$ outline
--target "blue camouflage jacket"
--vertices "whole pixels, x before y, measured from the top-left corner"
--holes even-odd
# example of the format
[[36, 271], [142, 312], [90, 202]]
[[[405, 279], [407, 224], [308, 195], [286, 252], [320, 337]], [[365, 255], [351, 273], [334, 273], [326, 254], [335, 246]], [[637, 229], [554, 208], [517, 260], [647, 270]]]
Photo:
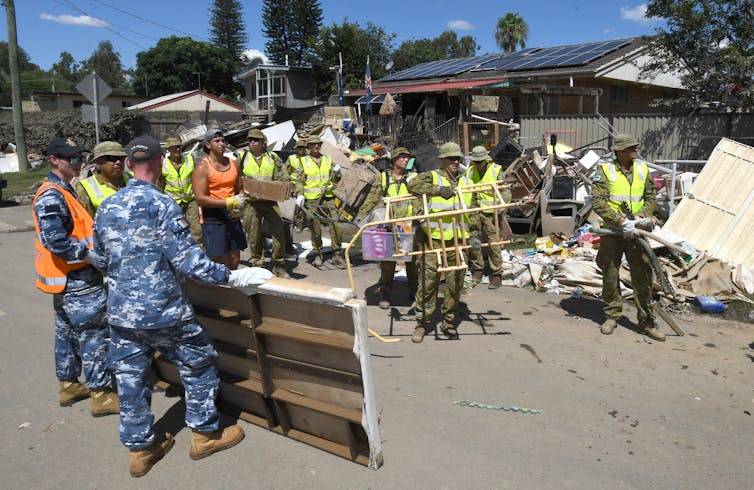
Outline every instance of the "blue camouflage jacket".
[[215, 284], [228, 282], [229, 271], [225, 266], [211, 261], [202, 251], [192, 237], [187, 220], [174, 200], [144, 180], [132, 179], [123, 189], [103, 202], [95, 215], [94, 251], [105, 258], [108, 288], [108, 323], [117, 327], [145, 329], [166, 328], [194, 318], [193, 310], [184, 290], [183, 277], [203, 283]]
[[[40, 228], [39, 240], [44, 247], [57, 256], [68, 261], [82, 261], [88, 252], [87, 246], [78, 240], [72, 239], [70, 235], [73, 230], [73, 223], [70, 212], [63, 196], [57, 189], [50, 189], [39, 196], [33, 206], [33, 210]], [[64, 293], [71, 292], [83, 291], [93, 287], [102, 287], [102, 276], [94, 267], [90, 266], [69, 272]], [[75, 197], [76, 193], [70, 185], [62, 181], [55, 173], [51, 172], [46, 179], [63, 187]]]

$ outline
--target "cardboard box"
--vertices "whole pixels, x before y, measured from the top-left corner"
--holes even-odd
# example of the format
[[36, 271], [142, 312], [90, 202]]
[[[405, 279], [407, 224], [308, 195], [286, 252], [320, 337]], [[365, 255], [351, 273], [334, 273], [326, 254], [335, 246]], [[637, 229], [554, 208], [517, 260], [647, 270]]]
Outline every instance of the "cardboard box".
[[243, 189], [253, 198], [258, 200], [281, 201], [287, 200], [292, 195], [292, 186], [291, 182], [272, 181], [264, 180], [259, 180], [247, 178], [242, 178]]

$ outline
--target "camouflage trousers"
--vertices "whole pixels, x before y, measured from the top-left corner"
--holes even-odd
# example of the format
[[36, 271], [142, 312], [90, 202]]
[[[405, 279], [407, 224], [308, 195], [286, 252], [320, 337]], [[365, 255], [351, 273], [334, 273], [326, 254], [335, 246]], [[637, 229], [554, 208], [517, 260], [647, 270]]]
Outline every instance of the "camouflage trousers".
[[242, 220], [244, 229], [247, 235], [250, 250], [252, 266], [264, 266], [263, 242], [264, 238], [262, 231], [264, 219], [264, 227], [272, 237], [272, 260], [279, 265], [284, 264], [286, 240], [284, 224], [278, 207], [275, 202], [267, 201], [252, 202], [244, 207], [242, 213]]
[[[395, 261], [380, 261], [380, 278], [378, 282], [380, 293], [385, 298], [389, 297], [392, 289], [397, 262]], [[409, 294], [410, 297], [415, 296], [418, 288], [418, 280], [417, 267], [415, 261], [413, 260], [405, 263]]]
[[[335, 255], [342, 251], [342, 227], [335, 221], [327, 221], [314, 218], [311, 218], [310, 222], [311, 238], [312, 246], [315, 254], [320, 254], [322, 249], [322, 223], [326, 224], [329, 228], [332, 250]], [[331, 198], [324, 198], [321, 204], [323, 207], [319, 209], [332, 209], [331, 216], [334, 220], [336, 216], [335, 205], [335, 197]], [[307, 206], [316, 209], [318, 204], [318, 200], [307, 201]]]
[[198, 204], [195, 199], [189, 202], [183, 202], [179, 203], [181, 210], [189, 222], [191, 235], [200, 246], [202, 245], [202, 234], [200, 221]]
[[213, 431], [219, 428], [219, 417], [215, 402], [219, 387], [217, 367], [218, 355], [204, 328], [194, 320], [170, 328], [154, 329], [142, 329], [111, 326], [111, 345], [110, 354], [111, 364], [117, 380], [120, 405], [120, 440], [128, 449], [141, 449], [150, 445], [155, 439], [153, 424], [154, 418], [150, 409], [153, 386], [151, 368], [153, 356], [157, 350], [177, 367], [185, 390], [185, 422], [190, 429], [202, 431]]
[[[429, 251], [428, 247], [424, 245], [425, 253], [419, 256], [418, 269], [418, 287], [416, 301], [416, 315], [418, 323], [426, 324], [430, 322], [435, 311], [441, 274], [438, 271], [438, 257], [436, 253]], [[463, 285], [465, 269], [445, 272], [445, 289], [443, 301], [440, 311], [444, 322], [452, 323], [455, 319]], [[449, 266], [457, 265], [460, 261], [454, 248], [447, 248], [447, 258]], [[433, 249], [441, 249], [443, 241], [433, 240]], [[448, 242], [447, 246], [452, 247], [452, 242]]]
[[55, 330], [54, 350], [56, 375], [59, 381], [77, 380], [83, 368], [85, 383], [89, 389], [113, 388], [113, 378], [107, 367], [109, 333], [106, 322], [106, 306], [107, 296], [103, 286], [98, 285], [83, 291], [58, 293], [53, 295]]
[[[480, 223], [481, 228], [479, 237], [482, 242], [491, 242], [498, 241], [498, 238], [503, 239], [501, 230], [496, 234], [493, 214], [488, 213], [479, 213]], [[501, 277], [503, 272], [503, 265], [501, 253], [502, 248], [501, 245], [490, 245], [486, 248], [488, 252], [487, 254], [490, 270], [490, 275]], [[476, 251], [469, 249], [469, 267], [472, 272], [484, 270], [484, 259], [483, 250]], [[501, 217], [500, 222], [503, 222]]]
[[640, 326], [650, 325], [654, 324], [654, 313], [650, 303], [652, 288], [652, 271], [649, 258], [635, 239], [626, 239], [615, 236], [602, 236], [600, 244], [600, 248], [596, 260], [598, 267], [602, 270], [603, 280], [602, 298], [604, 303], [604, 313], [606, 318], [617, 320], [621, 317], [623, 301], [620, 293], [619, 276], [622, 255], [625, 253], [629, 265], [632, 284], [634, 292], [633, 299], [638, 312], [637, 319]]

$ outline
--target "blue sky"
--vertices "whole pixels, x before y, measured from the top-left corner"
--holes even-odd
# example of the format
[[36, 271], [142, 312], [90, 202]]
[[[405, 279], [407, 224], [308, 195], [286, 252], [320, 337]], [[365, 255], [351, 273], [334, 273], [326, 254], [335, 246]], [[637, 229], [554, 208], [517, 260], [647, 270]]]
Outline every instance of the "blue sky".
[[[346, 18], [363, 26], [370, 21], [397, 35], [394, 48], [404, 40], [415, 38], [434, 38], [446, 29], [454, 29], [459, 36], [473, 35], [481, 47], [477, 54], [498, 52], [493, 35], [498, 18], [515, 11], [529, 24], [529, 36], [525, 44], [530, 47], [545, 47], [622, 38], [654, 33], [662, 21], [643, 17], [645, 6], [641, 1], [577, 0], [541, 1], [445, 0], [384, 0], [380, 1], [348, 0], [324, 0], [319, 3], [324, 11], [324, 24], [340, 23]], [[19, 45], [30, 55], [31, 61], [48, 70], [58, 59], [61, 51], [69, 51], [77, 61], [88, 58], [101, 40], [109, 40], [120, 55], [125, 68], [136, 67], [136, 53], [153, 47], [159, 38], [190, 33], [195, 40], [205, 40], [209, 37], [208, 14], [210, 0], [159, 1], [152, 0], [15, 0]], [[261, 0], [242, 1], [250, 49], [263, 51], [265, 40], [261, 33]], [[7, 40], [4, 18], [0, 40]]]

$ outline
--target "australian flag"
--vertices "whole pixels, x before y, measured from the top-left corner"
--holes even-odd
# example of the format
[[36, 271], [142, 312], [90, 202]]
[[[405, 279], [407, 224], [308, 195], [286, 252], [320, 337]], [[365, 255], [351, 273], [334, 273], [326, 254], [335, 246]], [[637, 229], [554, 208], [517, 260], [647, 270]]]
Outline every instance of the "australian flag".
[[372, 85], [369, 60], [369, 56], [368, 55], [366, 65], [365, 79], [366, 97], [366, 111], [369, 112], [371, 111]]
[[337, 74], [338, 94], [338, 101], [340, 106], [344, 106], [344, 100], [343, 77], [343, 66], [341, 53], [339, 53], [339, 65]]

